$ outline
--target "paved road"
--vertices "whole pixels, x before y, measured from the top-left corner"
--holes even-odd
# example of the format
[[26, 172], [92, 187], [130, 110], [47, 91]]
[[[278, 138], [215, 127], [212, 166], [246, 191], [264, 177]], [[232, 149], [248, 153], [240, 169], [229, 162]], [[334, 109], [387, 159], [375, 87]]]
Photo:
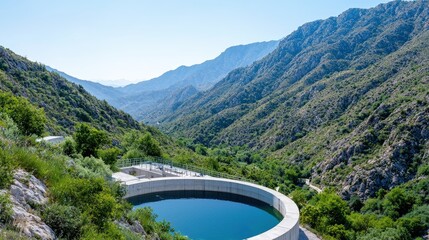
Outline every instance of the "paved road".
[[319, 237], [305, 228], [301, 226], [300, 225], [299, 240], [322, 240]]

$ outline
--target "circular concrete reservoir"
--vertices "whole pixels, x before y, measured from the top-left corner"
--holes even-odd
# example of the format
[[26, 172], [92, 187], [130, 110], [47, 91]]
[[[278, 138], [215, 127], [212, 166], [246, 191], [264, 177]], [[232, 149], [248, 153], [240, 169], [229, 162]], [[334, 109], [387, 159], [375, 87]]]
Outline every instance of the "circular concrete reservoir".
[[[164, 219], [172, 222], [172, 226], [181, 233], [196, 239], [250, 239], [254, 240], [283, 239], [297, 240], [299, 233], [299, 210], [294, 202], [282, 194], [271, 189], [251, 183], [226, 179], [206, 177], [168, 177], [166, 178], [148, 179], [126, 182], [127, 192], [126, 198], [136, 207], [143, 206], [150, 206], [154, 208], [156, 214], [173, 217], [173, 219]], [[198, 223], [197, 217], [200, 221], [209, 221], [208, 225], [229, 217], [219, 210], [231, 214], [230, 218], [223, 222], [229, 225], [235, 221], [232, 230], [232, 234], [213, 236], [213, 232], [208, 231], [206, 236], [194, 235], [179, 228], [174, 225], [175, 220], [191, 224]], [[177, 206], [175, 211], [192, 211], [185, 217], [182, 212], [180, 216], [174, 216], [173, 206]], [[198, 209], [207, 209], [201, 216]], [[214, 213], [219, 219], [207, 217]], [[156, 208], [166, 210], [157, 213]], [[199, 218], [206, 214], [204, 219]], [[222, 232], [223, 228], [217, 231]]]

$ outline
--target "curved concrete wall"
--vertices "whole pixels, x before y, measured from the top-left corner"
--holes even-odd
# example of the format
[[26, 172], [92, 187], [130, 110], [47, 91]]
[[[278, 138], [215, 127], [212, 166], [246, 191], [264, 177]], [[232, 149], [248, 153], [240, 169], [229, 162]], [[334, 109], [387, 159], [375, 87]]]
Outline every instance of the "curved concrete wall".
[[299, 236], [299, 211], [297, 206], [292, 200], [280, 193], [271, 189], [255, 184], [239, 181], [226, 179], [206, 177], [185, 177], [181, 178], [175, 177], [165, 177], [167, 178], [149, 179], [142, 179], [125, 183], [127, 190], [126, 198], [150, 193], [168, 191], [197, 190], [222, 192], [236, 194], [245, 196], [260, 200], [276, 208], [284, 217], [281, 222], [271, 229], [248, 239], [255, 240], [266, 240], [270, 239], [283, 240], [297, 240]]

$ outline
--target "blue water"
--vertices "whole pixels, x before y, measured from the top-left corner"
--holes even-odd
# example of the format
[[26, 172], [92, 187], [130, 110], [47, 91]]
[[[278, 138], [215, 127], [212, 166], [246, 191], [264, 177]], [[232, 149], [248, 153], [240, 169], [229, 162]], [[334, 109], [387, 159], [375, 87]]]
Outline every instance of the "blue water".
[[248, 238], [262, 233], [278, 224], [282, 218], [281, 214], [276, 210], [263, 202], [237, 195], [211, 192], [193, 191], [170, 192], [144, 195], [138, 197], [130, 198], [129, 201], [134, 205], [134, 209], [144, 207], [151, 207], [158, 216], [156, 220], [165, 220], [171, 223], [172, 227], [177, 231], [195, 240], [235, 240]]

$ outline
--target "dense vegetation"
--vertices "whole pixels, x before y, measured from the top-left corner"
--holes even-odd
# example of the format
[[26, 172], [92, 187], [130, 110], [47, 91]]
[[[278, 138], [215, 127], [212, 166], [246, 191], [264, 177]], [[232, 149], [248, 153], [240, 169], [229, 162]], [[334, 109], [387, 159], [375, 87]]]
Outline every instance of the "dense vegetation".
[[[396, 1], [367, 10], [351, 9], [338, 17], [306, 24], [284, 39], [273, 53], [249, 67], [234, 70], [211, 90], [179, 106], [174, 106], [175, 113], [164, 119], [167, 123], [163, 128], [177, 135], [190, 137], [176, 140], [165, 135], [155, 128], [137, 124], [131, 117], [92, 97], [80, 87], [67, 82], [56, 74], [47, 72], [42, 65], [30, 62], [6, 49], [0, 48], [0, 88], [8, 92], [0, 92], [0, 189], [7, 189], [13, 179], [13, 169], [21, 168], [33, 173], [47, 184], [51, 192], [51, 200], [47, 206], [35, 206], [35, 210], [57, 235], [67, 239], [101, 239], [105, 238], [136, 239], [137, 235], [118, 224], [138, 221], [150, 236], [159, 236], [163, 239], [182, 238], [174, 233], [168, 223], [156, 223], [154, 216], [148, 208], [131, 213], [129, 204], [122, 200], [123, 192], [119, 186], [106, 181], [119, 158], [160, 158], [246, 178], [287, 194], [295, 200], [301, 209], [301, 222], [327, 239], [416, 239], [428, 233], [429, 225], [429, 87], [429, 7], [427, 1]], [[69, 133], [66, 140], [60, 147], [34, 143], [34, 136], [48, 133]], [[10, 203], [4, 194], [0, 194], [0, 222], [12, 229]], [[320, 195], [311, 191], [301, 182], [304, 177], [325, 189]]]
[[[107, 134], [102, 130], [98, 130], [86, 124], [79, 124], [74, 137], [76, 144], [71, 146], [66, 142], [61, 146], [57, 146], [43, 143], [37, 144], [29, 135], [34, 133], [31, 128], [18, 124], [13, 120], [21, 118], [10, 117], [8, 113], [8, 105], [1, 104], [6, 107], [0, 108], [0, 189], [8, 189], [13, 179], [13, 171], [19, 168], [31, 173], [46, 183], [50, 191], [50, 200], [47, 205], [33, 206], [35, 213], [40, 216], [45, 223], [52, 228], [57, 236], [63, 239], [139, 239], [144, 237], [122, 226], [137, 221], [145, 228], [148, 237], [157, 236], [163, 239], [185, 239], [181, 236], [176, 234], [167, 222], [155, 222], [155, 217], [149, 209], [144, 209], [137, 211], [131, 211], [131, 205], [122, 198], [124, 193], [119, 184], [109, 181], [112, 172], [109, 166], [104, 163], [102, 159], [95, 158], [97, 150], [108, 145]], [[26, 117], [33, 119], [45, 119], [44, 112], [30, 104], [26, 99], [2, 93], [1, 97], [2, 103], [21, 103], [13, 105], [16, 111], [28, 110]], [[12, 221], [12, 205], [7, 194], [0, 194], [0, 225], [13, 230], [15, 227]], [[16, 234], [12, 232], [3, 232], [1, 237], [15, 239]], [[64, 150], [72, 153], [72, 158], [63, 154]], [[150, 141], [150, 136], [145, 135], [142, 141]], [[39, 126], [35, 126], [36, 131]]]
[[83, 86], [88, 92], [100, 99], [106, 100], [112, 105], [129, 113], [138, 120], [155, 124], [161, 116], [167, 114], [177, 106], [183, 103], [183, 101], [198, 93], [198, 91], [209, 89], [229, 72], [234, 69], [240, 67], [244, 67], [260, 59], [275, 49], [279, 41], [271, 41], [269, 42], [261, 42], [244, 45], [234, 46], [227, 49], [215, 59], [209, 60], [202, 63], [190, 66], [182, 66], [174, 70], [169, 71], [158, 77], [148, 80], [118, 88], [109, 87], [88, 81], [77, 79], [64, 73], [48, 67], [49, 70], [58, 73], [65, 78], [70, 81]]
[[208, 146], [226, 145], [231, 146], [246, 146], [250, 149], [262, 151], [270, 158], [306, 169], [317, 184], [337, 187], [346, 199], [356, 193], [363, 199], [374, 196], [380, 188], [388, 189], [415, 178], [418, 165], [427, 160], [424, 149], [429, 145], [428, 124], [428, 111], [429, 33], [428, 29], [429, 13], [428, 1], [395, 1], [372, 9], [350, 9], [339, 16], [306, 24], [282, 40], [275, 51], [260, 61], [246, 68], [234, 70], [211, 90], [188, 101], [180, 107], [161, 124], [161, 128], [178, 136], [188, 136], [198, 143]]
[[343, 200], [331, 189], [327, 189], [322, 193], [309, 198], [305, 190], [297, 190], [291, 193], [292, 198], [302, 206], [301, 215], [301, 221], [316, 230], [327, 239], [387, 239], [394, 240], [421, 239], [421, 237], [427, 235], [429, 227], [429, 181], [428, 174], [420, 178], [394, 188], [390, 191], [382, 190], [378, 191], [376, 198], [371, 198], [362, 203], [358, 197], [351, 198], [348, 202]]
[[86, 92], [82, 87], [69, 82], [55, 73], [52, 73], [46, 70], [44, 65], [32, 62], [22, 57], [15, 54], [10, 50], [0, 47], [0, 90], [10, 92], [18, 96], [23, 96], [31, 102], [39, 107], [43, 108], [48, 118], [46, 126], [48, 131], [52, 134], [58, 134], [71, 133], [76, 123], [81, 122], [89, 123], [94, 126], [112, 133], [121, 133], [124, 128], [132, 128], [139, 129], [139, 124], [129, 115], [117, 110], [109, 105], [107, 102], [98, 100]]

